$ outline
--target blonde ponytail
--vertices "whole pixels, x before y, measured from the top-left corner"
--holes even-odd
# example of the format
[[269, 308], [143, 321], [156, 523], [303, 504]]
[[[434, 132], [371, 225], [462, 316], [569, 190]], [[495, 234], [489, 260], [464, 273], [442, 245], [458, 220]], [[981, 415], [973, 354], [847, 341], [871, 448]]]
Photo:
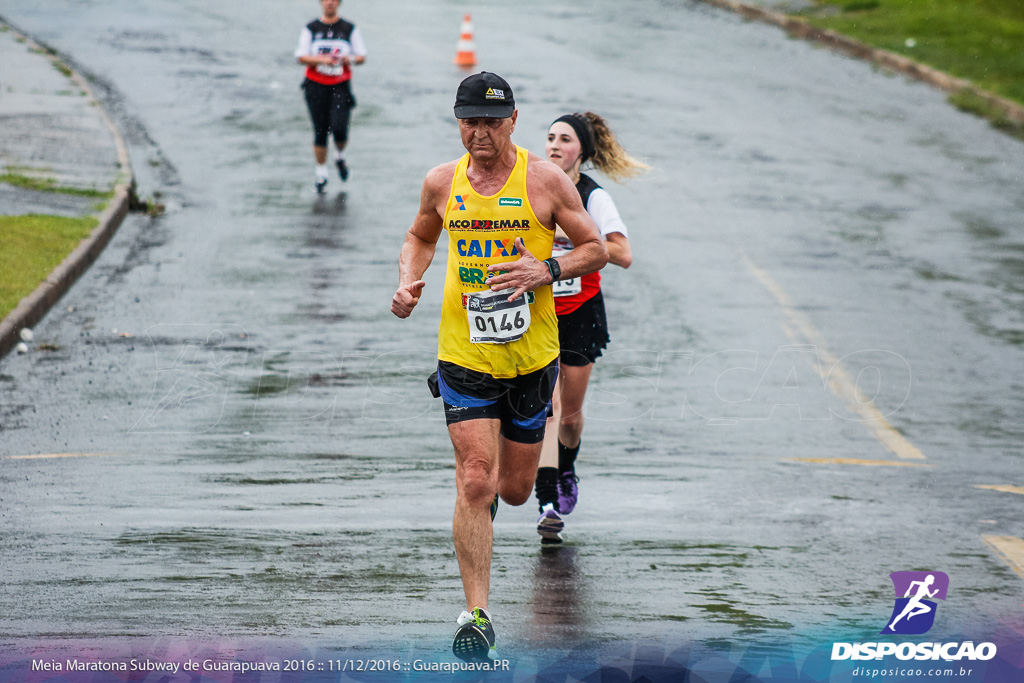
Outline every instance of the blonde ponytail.
[[630, 156], [619, 143], [603, 118], [595, 113], [589, 111], [578, 115], [587, 121], [593, 133], [594, 146], [595, 150], [591, 160], [595, 167], [605, 174], [615, 182], [621, 182], [626, 179], [638, 176], [650, 168], [648, 165]]

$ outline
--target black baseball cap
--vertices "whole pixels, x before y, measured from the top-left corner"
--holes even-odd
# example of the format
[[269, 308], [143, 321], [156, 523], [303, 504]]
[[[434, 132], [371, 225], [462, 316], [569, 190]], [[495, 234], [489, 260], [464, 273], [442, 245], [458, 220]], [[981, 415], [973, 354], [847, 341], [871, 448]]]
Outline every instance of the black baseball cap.
[[515, 106], [512, 89], [504, 79], [494, 73], [482, 72], [465, 78], [458, 88], [454, 110], [455, 116], [460, 119], [473, 118], [507, 118], [512, 116]]

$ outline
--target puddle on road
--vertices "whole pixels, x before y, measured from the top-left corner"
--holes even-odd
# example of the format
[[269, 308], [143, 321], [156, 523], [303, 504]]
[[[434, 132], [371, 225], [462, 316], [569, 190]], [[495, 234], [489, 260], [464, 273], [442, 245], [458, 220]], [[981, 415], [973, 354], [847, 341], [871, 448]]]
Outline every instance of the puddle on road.
[[23, 404], [8, 403], [4, 404], [0, 404], [0, 432], [20, 429], [24, 429], [27, 425], [27, 419], [22, 419], [22, 415], [27, 416], [36, 412], [36, 406], [33, 404]]
[[697, 604], [692, 606], [701, 610], [706, 618], [711, 620], [730, 624], [740, 627], [739, 634], [745, 634], [772, 629], [790, 629], [795, 628], [792, 624], [782, 621], [766, 618], [738, 608], [728, 603], [714, 603], [710, 604]]
[[946, 272], [931, 264], [922, 264], [914, 268], [914, 273], [921, 279], [926, 281], [943, 282], [966, 282], [963, 278], [952, 273]]
[[998, 226], [992, 221], [986, 217], [968, 213], [959, 212], [952, 214], [962, 222], [968, 235], [982, 241], [992, 240], [1001, 238], [1006, 235], [1006, 231]]
[[405, 544], [406, 550], [389, 554], [385, 563], [377, 551], [379, 532], [339, 529], [321, 533], [299, 532], [249, 532], [194, 528], [155, 532], [129, 531], [112, 541], [123, 551], [116, 555], [132, 568], [116, 582], [131, 581], [134, 586], [132, 600], [139, 613], [167, 607], [166, 591], [181, 592], [179, 600], [193, 600], [200, 594], [219, 601], [226, 613], [237, 613], [253, 620], [253, 606], [266, 605], [266, 616], [253, 623], [277, 623], [268, 619], [299, 615], [302, 621], [329, 626], [356, 625], [366, 619], [362, 609], [335, 610], [324, 597], [359, 596], [356, 601], [372, 601], [386, 595], [422, 600], [431, 592], [431, 584], [454, 581], [450, 531], [446, 528], [408, 530], [416, 544]]
[[320, 484], [332, 481], [367, 479], [373, 479], [373, 474], [358, 475], [350, 474], [319, 477], [295, 478], [273, 477], [265, 478], [243, 477], [220, 477], [209, 479], [215, 483], [223, 483], [241, 486], [270, 486], [304, 484]]
[[1013, 346], [1019, 346], [1024, 345], [1024, 323], [1019, 312], [1012, 314], [1014, 319], [1009, 319], [1011, 315], [1004, 305], [997, 305], [999, 297], [982, 299], [960, 292], [950, 292], [948, 296], [967, 321], [972, 324], [976, 332], [986, 337], [1000, 341]]

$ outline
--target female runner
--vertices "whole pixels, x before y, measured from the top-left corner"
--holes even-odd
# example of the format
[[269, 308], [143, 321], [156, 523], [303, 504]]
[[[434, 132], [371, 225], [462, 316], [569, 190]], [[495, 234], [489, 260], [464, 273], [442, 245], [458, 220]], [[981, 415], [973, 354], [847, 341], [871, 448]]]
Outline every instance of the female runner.
[[[543, 543], [561, 543], [562, 517], [574, 510], [578, 497], [578, 479], [575, 468], [584, 422], [582, 407], [593, 365], [609, 341], [599, 271], [578, 279], [559, 281], [553, 284], [561, 347], [559, 375], [553, 398], [553, 415], [549, 418], [536, 483], [536, 494], [541, 512], [537, 528]], [[546, 158], [560, 167], [576, 185], [584, 205], [606, 241], [610, 262], [627, 269], [633, 262], [627, 231], [609, 194], [580, 169], [588, 161], [617, 183], [640, 174], [649, 167], [628, 155], [618, 142], [602, 117], [591, 112], [562, 115], [548, 128]], [[572, 249], [572, 243], [557, 228], [553, 257]]]
[[351, 111], [356, 105], [351, 89], [352, 66], [365, 62], [367, 51], [359, 28], [337, 15], [340, 0], [321, 0], [322, 16], [310, 23], [302, 30], [295, 55], [299, 63], [306, 67], [305, 78], [302, 85], [314, 129], [315, 187], [317, 193], [324, 193], [328, 180], [328, 137], [333, 134], [336, 148], [335, 163], [342, 181], [347, 181], [350, 172], [345, 160], [345, 150], [348, 140]]

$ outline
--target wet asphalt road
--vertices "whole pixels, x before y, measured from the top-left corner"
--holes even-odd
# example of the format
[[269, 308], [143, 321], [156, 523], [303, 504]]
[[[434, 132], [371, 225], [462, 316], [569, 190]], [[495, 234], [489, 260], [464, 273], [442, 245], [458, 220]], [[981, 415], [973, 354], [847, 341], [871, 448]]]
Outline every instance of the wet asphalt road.
[[[636, 265], [604, 276], [613, 344], [596, 368], [584, 440], [581, 505], [568, 520], [570, 543], [551, 554], [539, 552], [532, 505], [499, 510], [491, 600], [504, 655], [522, 658], [540, 649], [632, 639], [668, 643], [865, 638], [879, 632], [892, 605], [888, 572], [905, 569], [945, 570], [953, 583], [935, 636], [1019, 627], [1024, 582], [983, 537], [1024, 537], [1019, 495], [977, 486], [1022, 484], [1021, 368], [1024, 337], [1024, 146], [944, 104], [942, 94], [786, 37], [778, 31], [693, 2], [525, 2], [473, 5], [479, 66], [507, 77], [520, 106], [515, 142], [541, 152], [546, 125], [564, 111], [591, 109], [607, 117], [628, 149], [654, 167], [644, 179], [610, 188], [630, 229]], [[0, 360], [0, 644], [169, 636], [198, 639], [270, 637], [314, 645], [444, 653], [462, 598], [450, 537], [454, 466], [440, 411], [422, 381], [431, 369], [443, 274], [443, 241], [420, 309], [402, 323], [389, 314], [398, 252], [427, 169], [462, 153], [450, 107], [462, 72], [451, 65], [463, 4], [442, 1], [346, 2], [341, 12], [362, 26], [371, 57], [356, 73], [350, 183], [314, 197], [307, 120], [292, 52], [301, 26], [318, 12], [315, 2], [253, 0], [242, 15], [209, 3], [139, 1], [131, 14], [110, 0], [4, 6], [5, 19], [64, 53], [95, 80], [128, 137], [141, 192], [168, 205], [161, 218], [130, 217], [103, 256], [35, 332], [51, 348]], [[866, 420], [849, 394], [854, 382], [887, 420]], [[813, 462], [813, 458], [885, 462], [875, 465]]]

